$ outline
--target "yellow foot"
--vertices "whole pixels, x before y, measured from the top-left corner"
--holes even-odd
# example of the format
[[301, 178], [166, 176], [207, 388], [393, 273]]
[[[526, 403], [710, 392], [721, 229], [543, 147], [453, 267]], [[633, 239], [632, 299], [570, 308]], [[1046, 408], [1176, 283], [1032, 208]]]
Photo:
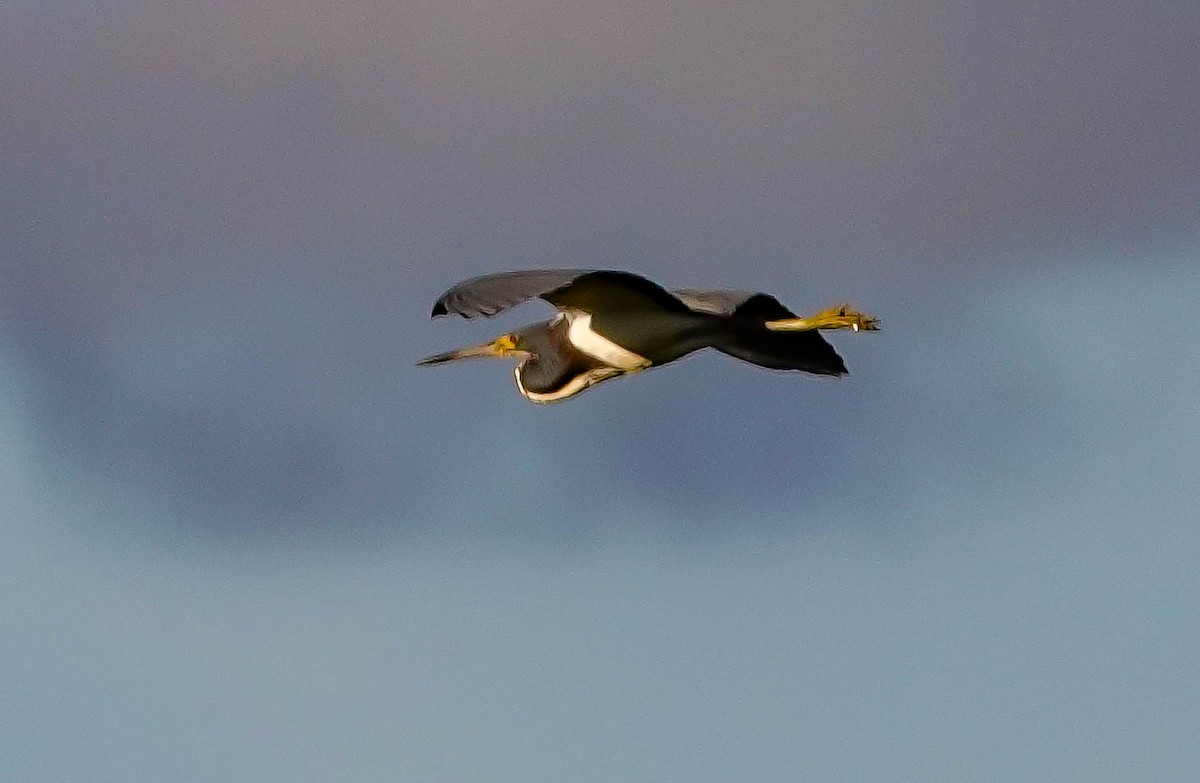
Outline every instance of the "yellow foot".
[[807, 317], [768, 321], [764, 324], [768, 329], [778, 331], [800, 331], [849, 329], [855, 331], [879, 331], [879, 319], [854, 310], [850, 304], [843, 304]]

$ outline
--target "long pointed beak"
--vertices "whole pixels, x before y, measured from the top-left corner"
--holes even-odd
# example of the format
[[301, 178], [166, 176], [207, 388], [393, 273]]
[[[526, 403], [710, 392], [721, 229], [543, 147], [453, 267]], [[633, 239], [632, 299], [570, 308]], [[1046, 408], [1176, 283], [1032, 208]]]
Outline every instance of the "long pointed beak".
[[490, 342], [475, 346], [468, 347], [429, 356], [417, 362], [417, 366], [428, 366], [463, 359], [485, 357], [503, 357], [518, 352], [512, 337], [506, 334]]

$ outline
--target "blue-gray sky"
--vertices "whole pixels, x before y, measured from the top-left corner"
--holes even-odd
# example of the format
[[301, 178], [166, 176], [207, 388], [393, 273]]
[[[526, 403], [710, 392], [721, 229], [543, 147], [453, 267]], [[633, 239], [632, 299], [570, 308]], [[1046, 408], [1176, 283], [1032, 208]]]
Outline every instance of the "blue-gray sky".
[[[1200, 314], [1200, 12], [1194, 2], [689, 3], [9, 3], [0, 14], [0, 614], [0, 778], [7, 780], [1186, 780], [1200, 763], [1200, 481], [1200, 364], [1191, 335]], [[642, 271], [669, 285], [767, 289], [800, 310], [850, 299], [885, 318], [881, 335], [834, 337], [853, 374], [838, 382], [769, 374], [708, 354], [544, 408], [521, 401], [499, 363], [416, 370], [412, 360], [544, 315], [536, 305], [492, 322], [428, 322], [428, 305], [444, 287], [471, 274], [534, 266], [608, 266]]]

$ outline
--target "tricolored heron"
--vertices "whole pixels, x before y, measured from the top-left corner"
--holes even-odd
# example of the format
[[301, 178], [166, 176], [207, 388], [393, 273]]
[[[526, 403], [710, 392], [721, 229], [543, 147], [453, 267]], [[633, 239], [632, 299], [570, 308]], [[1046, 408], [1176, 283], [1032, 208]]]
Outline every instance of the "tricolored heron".
[[750, 363], [775, 370], [794, 370], [818, 375], [839, 376], [848, 373], [843, 360], [817, 331], [839, 329], [877, 331], [879, 321], [843, 305], [801, 319], [772, 296], [755, 292], [696, 289], [669, 291], [643, 277], [628, 272], [584, 270], [541, 270], [500, 273], [466, 280], [448, 290], [434, 303], [432, 317], [454, 313], [466, 318], [496, 314], [538, 296], [559, 310], [555, 318], [507, 333], [487, 343], [427, 357], [417, 364], [430, 365], [472, 357], [517, 357], [515, 376], [519, 393], [535, 403], [561, 401], [605, 380], [669, 363], [702, 348], [712, 348]]

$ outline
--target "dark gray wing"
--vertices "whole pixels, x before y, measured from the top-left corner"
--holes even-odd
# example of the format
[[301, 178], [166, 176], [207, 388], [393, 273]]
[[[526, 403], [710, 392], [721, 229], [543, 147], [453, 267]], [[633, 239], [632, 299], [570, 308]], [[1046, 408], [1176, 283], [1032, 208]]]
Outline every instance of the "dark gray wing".
[[432, 309], [432, 317], [455, 313], [467, 319], [481, 315], [491, 316], [529, 300], [564, 286], [593, 270], [571, 270], [557, 269], [508, 272], [477, 277], [458, 283], [440, 296]]
[[687, 306], [696, 311], [719, 315], [770, 320], [795, 317], [794, 313], [780, 303], [775, 297], [761, 292], [693, 289], [684, 289], [671, 292]]

